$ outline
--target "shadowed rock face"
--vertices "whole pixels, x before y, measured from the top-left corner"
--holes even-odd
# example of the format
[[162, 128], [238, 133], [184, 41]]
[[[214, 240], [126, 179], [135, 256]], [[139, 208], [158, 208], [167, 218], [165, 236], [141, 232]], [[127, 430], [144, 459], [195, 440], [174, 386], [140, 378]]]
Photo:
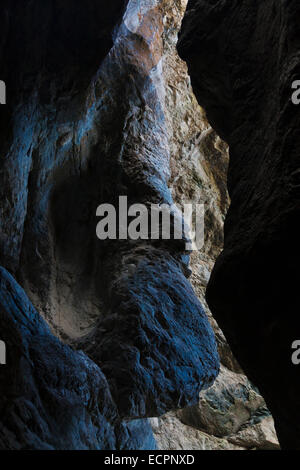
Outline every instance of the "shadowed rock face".
[[[161, 414], [172, 409], [197, 403], [200, 390], [210, 385], [218, 373], [219, 363], [214, 336], [203, 309], [187, 279], [188, 258], [183, 244], [163, 241], [99, 241], [96, 237], [96, 207], [102, 203], [118, 203], [118, 195], [127, 195], [129, 203], [173, 203], [167, 183], [169, 176], [169, 148], [163, 105], [164, 94], [161, 68], [163, 17], [160, 0], [115, 2], [107, 9], [107, 2], [93, 1], [81, 6], [66, 1], [62, 6], [51, 0], [43, 2], [5, 2], [5, 26], [0, 34], [1, 72], [7, 85], [7, 106], [0, 108], [1, 118], [0, 211], [0, 263], [5, 269], [1, 269], [0, 338], [7, 343], [7, 365], [1, 371], [0, 410], [7, 410], [2, 423], [1, 444], [2, 448], [156, 448], [148, 423], [135, 419]], [[125, 418], [132, 420], [127, 426], [121, 421]], [[55, 337], [39, 314], [47, 321]], [[20, 42], [25, 46], [20, 54]]]
[[1, 392], [1, 427], [0, 449], [40, 448], [38, 449], [115, 448], [116, 442], [113, 431], [113, 424], [117, 416], [116, 408], [112, 400], [106, 380], [99, 368], [81, 352], [72, 351], [70, 347], [63, 344], [53, 336], [45, 322], [32, 306], [25, 293], [7, 271], [1, 268], [0, 273], [0, 317], [1, 335], [5, 338], [7, 350], [7, 366], [2, 366], [0, 378]]
[[[3, 25], [0, 36], [0, 53], [1, 79], [6, 82], [7, 105], [0, 108], [1, 139], [1, 153], [10, 157], [1, 159], [1, 194], [2, 206], [0, 237], [0, 262], [14, 272], [18, 269], [26, 217], [36, 195], [28, 196], [28, 182], [31, 187], [40, 185], [39, 173], [43, 172], [43, 181], [48, 180], [51, 172], [55, 168], [53, 162], [60, 147], [67, 144], [71, 139], [69, 127], [76, 118], [75, 114], [82, 105], [82, 93], [89, 85], [94, 75], [113, 44], [113, 32], [121, 19], [127, 2], [118, 0], [107, 6], [103, 0], [92, 0], [85, 5], [75, 4], [70, 0], [63, 2], [47, 0], [42, 3], [36, 0], [20, 2], [14, 1], [2, 1]], [[57, 161], [56, 166], [61, 165], [61, 161]], [[59, 116], [64, 120], [63, 124]]]
[[238, 360], [250, 379], [259, 387], [274, 417], [279, 438], [283, 448], [300, 448], [299, 414], [300, 410], [300, 382], [299, 369], [291, 363], [291, 344], [299, 335], [300, 330], [298, 290], [299, 236], [297, 225], [299, 218], [299, 135], [300, 111], [291, 103], [291, 84], [299, 75], [299, 55], [300, 39], [298, 26], [300, 9], [298, 1], [282, 2], [270, 0], [263, 2], [248, 0], [238, 2], [226, 1], [190, 0], [183, 24], [178, 49], [182, 58], [187, 61], [194, 91], [200, 104], [205, 108], [211, 124], [230, 146], [230, 159], [228, 182], [231, 204], [225, 224], [225, 247], [215, 266], [207, 291], [208, 303]]
[[7, 366], [1, 366], [0, 383], [1, 395], [0, 450], [34, 449], [46, 450], [61, 449], [130, 449], [134, 448], [147, 449], [155, 449], [155, 442], [149, 425], [144, 421], [132, 422], [127, 425], [120, 423], [116, 405], [112, 398], [107, 381], [100, 368], [82, 352], [76, 352], [52, 335], [47, 325], [31, 304], [24, 291], [4, 268], [0, 268], [0, 323], [1, 335], [5, 339], [7, 351]]

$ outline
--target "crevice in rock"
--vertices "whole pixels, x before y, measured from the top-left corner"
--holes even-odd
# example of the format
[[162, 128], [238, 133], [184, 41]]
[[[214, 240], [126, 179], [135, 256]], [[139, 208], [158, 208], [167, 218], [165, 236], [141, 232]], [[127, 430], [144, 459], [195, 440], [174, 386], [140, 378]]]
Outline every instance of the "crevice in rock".
[[233, 351], [250, 380], [258, 386], [274, 418], [278, 436], [283, 449], [299, 449], [299, 373], [291, 359], [291, 346], [299, 330], [297, 285], [298, 281], [299, 237], [297, 222], [299, 215], [299, 197], [290, 183], [299, 164], [298, 145], [299, 114], [291, 99], [291, 87], [299, 66], [298, 1], [280, 2], [271, 0], [266, 2], [254, 2], [247, 0], [241, 2], [197, 0], [190, 0], [184, 20], [178, 45], [180, 56], [187, 62], [195, 94], [200, 104], [205, 108], [209, 122], [230, 147], [230, 159], [228, 175], [228, 186], [231, 202], [225, 221], [225, 246], [215, 265], [207, 290], [208, 302]]
[[200, 393], [199, 404], [181, 411], [172, 412], [161, 418], [150, 420], [159, 446], [163, 449], [278, 449], [278, 443], [272, 418], [263, 399], [255, 387], [248, 381], [234, 356], [223, 334], [209, 310], [205, 297], [206, 287], [214, 264], [223, 247], [223, 231], [224, 219], [230, 203], [226, 185], [228, 160], [228, 146], [218, 136], [209, 123], [204, 110], [198, 104], [193, 92], [186, 64], [179, 57], [176, 49], [178, 32], [187, 2], [179, 1], [168, 5], [165, 14], [165, 53], [163, 66], [166, 92], [165, 104], [171, 155], [171, 176], [169, 183], [175, 203], [179, 205], [187, 201], [205, 204], [205, 243], [203, 249], [192, 253], [190, 267], [192, 272], [190, 280], [196, 293], [208, 314], [216, 336], [221, 363], [221, 372], [214, 385], [206, 391]]

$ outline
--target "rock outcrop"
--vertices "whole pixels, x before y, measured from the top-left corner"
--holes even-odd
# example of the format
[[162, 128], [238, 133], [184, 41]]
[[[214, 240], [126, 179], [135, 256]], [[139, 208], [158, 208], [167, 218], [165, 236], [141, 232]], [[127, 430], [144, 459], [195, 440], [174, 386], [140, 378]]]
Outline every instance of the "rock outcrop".
[[[5, 341], [7, 365], [0, 365], [0, 449], [156, 449], [278, 449], [272, 418], [261, 395], [244, 374], [206, 303], [205, 291], [215, 260], [223, 246], [223, 223], [229, 204], [226, 182], [229, 149], [212, 128], [193, 93], [186, 65], [176, 54], [177, 36], [188, 0], [127, 0], [76, 2], [3, 0], [3, 26], [0, 32], [0, 79], [6, 82], [7, 104], [0, 106], [0, 341]], [[207, 111], [210, 124], [230, 143], [228, 126], [232, 125], [233, 102], [228, 97], [229, 78], [220, 69], [222, 49], [227, 43], [222, 39], [219, 54], [213, 48], [215, 35], [212, 25], [224, 20], [224, 31], [232, 11], [237, 24], [239, 11], [227, 7], [227, 2], [191, 2], [184, 25], [179, 51], [188, 61], [195, 94]], [[105, 202], [118, 206], [120, 195], [127, 196], [128, 204], [205, 204], [205, 243], [202, 250], [188, 254], [183, 240], [98, 240], [96, 236], [96, 207]], [[263, 321], [260, 304], [262, 286], [253, 297], [230, 283], [242, 273], [236, 269], [219, 277], [217, 267], [211, 283], [210, 304], [245, 372], [262, 387], [253, 370], [260, 352], [259, 343], [247, 350], [255, 335], [240, 342], [247, 330], [236, 329], [235, 312], [241, 307], [250, 336]], [[254, 171], [258, 167], [265, 171], [254, 151], [255, 167], [249, 162], [241, 177], [241, 184], [247, 180], [246, 190], [241, 187], [235, 200], [233, 192], [228, 227], [235, 224], [235, 208], [256, 178], [262, 188], [263, 182]], [[201, 45], [194, 34], [200, 24], [198, 15], [205, 4], [207, 17], [206, 26], [211, 44], [201, 57]], [[233, 142], [237, 152], [259, 139], [248, 139], [252, 134], [246, 125], [253, 118], [249, 115]], [[247, 288], [259, 280], [256, 268], [257, 259], [251, 251]], [[243, 249], [247, 242], [241, 224], [236, 227], [243, 236], [241, 245], [233, 248], [226, 232], [225, 250]], [[230, 175], [234, 185], [241, 176], [231, 157]], [[235, 294], [229, 316], [223, 313]], [[234, 47], [226, 69], [238, 53]], [[252, 352], [254, 362], [249, 365], [247, 352]], [[242, 296], [247, 294], [247, 305], [241, 306]], [[264, 371], [267, 383], [272, 365]], [[233, 43], [240, 29], [234, 27]], [[218, 297], [224, 302], [220, 315]], [[229, 291], [218, 293], [220, 284]], [[189, 60], [189, 47], [196, 47]], [[247, 127], [247, 140], [241, 132]], [[248, 314], [253, 307], [252, 324]], [[240, 11], [247, 11], [245, 0]], [[254, 215], [263, 220], [261, 211]]]
[[163, 66], [166, 93], [165, 106], [170, 147], [171, 175], [169, 182], [174, 200], [179, 206], [188, 201], [205, 205], [205, 242], [202, 249], [193, 252], [190, 263], [191, 281], [197, 295], [207, 312], [216, 336], [221, 364], [221, 372], [214, 384], [209, 390], [200, 393], [199, 404], [178, 412], [172, 412], [160, 418], [151, 420], [157, 444], [162, 449], [189, 449], [224, 450], [235, 449], [236, 445], [241, 449], [272, 449], [279, 448], [272, 418], [262, 397], [245, 376], [241, 368], [233, 355], [223, 334], [209, 311], [205, 298], [205, 290], [214, 264], [223, 247], [223, 228], [224, 220], [229, 204], [226, 182], [228, 159], [228, 147], [217, 135], [208, 122], [204, 111], [198, 104], [191, 86], [186, 64], [180, 59], [176, 50], [177, 35], [187, 2], [186, 0], [168, 2], [165, 11], [164, 57]]
[[1, 417], [1, 448], [39, 448], [155, 448], [148, 423], [136, 419], [160, 415], [170, 410], [198, 404], [199, 391], [212, 384], [219, 371], [219, 360], [214, 335], [203, 308], [187, 278], [190, 273], [184, 241], [146, 240], [108, 240], [101, 243], [96, 236], [96, 207], [102, 203], [118, 203], [119, 195], [126, 195], [129, 203], [173, 203], [168, 183], [170, 172], [168, 131], [164, 111], [164, 86], [162, 69], [163, 43], [163, 1], [144, 1], [114, 2], [108, 9], [105, 1], [94, 1], [80, 5], [68, 1], [59, 6], [52, 0], [42, 2], [4, 2], [4, 26], [0, 35], [1, 69], [7, 88], [7, 106], [1, 106], [0, 229], [1, 298], [1, 339], [7, 344], [7, 364], [1, 367]]
[[32, 305], [24, 291], [4, 268], [0, 268], [0, 332], [5, 341], [7, 352], [6, 366], [1, 366], [0, 383], [1, 394], [0, 411], [1, 416], [0, 427], [0, 449], [5, 450], [34, 449], [38, 450], [91, 449], [97, 450], [106, 449], [155, 449], [156, 446], [149, 423], [143, 420], [133, 421], [127, 425], [120, 422], [117, 407], [112, 398], [107, 380], [98, 366], [81, 351], [75, 351], [54, 336], [45, 322]]
[[263, 2], [248, 0], [233, 2], [229, 0], [190, 0], [182, 27], [178, 48], [181, 57], [187, 62], [194, 92], [200, 104], [205, 108], [209, 123], [230, 146], [230, 160], [228, 178], [228, 187], [231, 203], [225, 222], [225, 246], [216, 264], [207, 290], [208, 304], [247, 376], [259, 387], [275, 419], [276, 428], [282, 448], [300, 448], [299, 406], [300, 378], [298, 368], [291, 362], [292, 344], [299, 337], [300, 323], [298, 312], [298, 296], [299, 232], [297, 223], [299, 216], [299, 132], [300, 116], [298, 108], [291, 103], [292, 82], [299, 77], [299, 3], [295, 0], [284, 2], [270, 0]]

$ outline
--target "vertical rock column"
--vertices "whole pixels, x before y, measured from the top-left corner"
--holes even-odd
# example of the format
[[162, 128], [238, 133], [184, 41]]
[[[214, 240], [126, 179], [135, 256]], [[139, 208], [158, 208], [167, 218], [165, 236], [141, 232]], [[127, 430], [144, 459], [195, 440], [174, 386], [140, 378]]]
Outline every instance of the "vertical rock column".
[[[109, 381], [121, 415], [125, 417], [156, 416], [168, 410], [197, 402], [199, 391], [213, 382], [218, 370], [217, 352], [213, 334], [203, 310], [187, 279], [188, 267], [188, 254], [183, 241], [152, 240], [107, 241], [103, 246], [100, 241], [95, 242], [95, 251], [98, 261], [95, 267], [95, 277], [97, 281], [97, 295], [102, 294], [103, 307], [96, 329], [87, 339], [86, 351], [102, 368]], [[169, 177], [169, 154], [168, 137], [164, 112], [164, 85], [162, 73], [163, 35], [163, 2], [130, 2], [114, 46], [103, 65], [95, 83], [95, 94], [101, 99], [96, 129], [99, 134], [99, 141], [96, 148], [98, 156], [95, 174], [101, 175], [97, 202], [111, 202], [118, 205], [118, 195], [127, 195], [129, 204], [142, 203], [149, 207], [151, 203], [162, 204], [172, 204], [172, 198], [167, 184]]]
[[[18, 325], [20, 317], [24, 319], [25, 357], [32, 357], [30, 376], [39, 368], [38, 360], [43, 336], [51, 344], [42, 357], [54, 378], [54, 395], [72, 388], [72, 377], [76, 381], [76, 359], [83, 370], [78, 383], [74, 384], [75, 398], [68, 404], [69, 416], [78, 409], [78, 430], [81, 439], [76, 440], [76, 427], [66, 426], [56, 440], [50, 431], [57, 426], [60, 407], [46, 392], [39, 396], [41, 388], [30, 392], [30, 378], [25, 399], [29, 408], [32, 398], [39, 412], [44, 408], [45, 427], [36, 416], [31, 423], [19, 421], [22, 436], [30, 425], [32, 433], [22, 440], [17, 437], [10, 441], [9, 447], [96, 448], [123, 447], [112, 430], [122, 426], [122, 420], [158, 415], [172, 409], [197, 403], [200, 390], [212, 384], [218, 372], [219, 360], [213, 332], [203, 309], [188, 280], [188, 257], [184, 241], [152, 240], [98, 240], [96, 236], [96, 207], [102, 203], [118, 204], [120, 195], [126, 195], [130, 204], [173, 203], [167, 183], [169, 176], [169, 149], [163, 105], [162, 56], [162, 1], [130, 1], [125, 5], [118, 2], [106, 9], [105, 2], [91, 2], [82, 6], [66, 1], [63, 6], [49, 0], [31, 3], [5, 2], [5, 26], [1, 32], [1, 65], [7, 85], [8, 108], [1, 108], [2, 137], [1, 190], [3, 202], [1, 207], [0, 262], [17, 279], [59, 340], [52, 335], [14, 279], [3, 269], [1, 327], [12, 315], [14, 327], [5, 330], [9, 361], [13, 332], [18, 330], [22, 339], [22, 327]], [[17, 402], [24, 389], [13, 385], [1, 398], [4, 409], [12, 395]], [[100, 415], [87, 429], [82, 425], [87, 408], [93, 417], [95, 408]], [[6, 289], [18, 292], [18, 302], [10, 301], [13, 311], [6, 307]], [[91, 398], [81, 404], [81, 384], [87, 380], [86, 396]], [[66, 346], [63, 341], [83, 350], [89, 357]], [[13, 423], [12, 413], [7, 416], [7, 435]], [[99, 435], [102, 417], [108, 434]], [[48, 415], [48, 406], [54, 407], [54, 422]], [[10, 383], [8, 363], [3, 384]], [[73, 363], [66, 378], [64, 372], [69, 360]], [[20, 381], [26, 380], [27, 374], [20, 369]], [[91, 383], [93, 370], [98, 378], [97, 384]], [[18, 49], [22, 39], [24, 43], [23, 55]], [[58, 362], [59, 349], [66, 357]], [[35, 344], [35, 352], [31, 352], [31, 341]], [[98, 389], [105, 391], [106, 402]]]

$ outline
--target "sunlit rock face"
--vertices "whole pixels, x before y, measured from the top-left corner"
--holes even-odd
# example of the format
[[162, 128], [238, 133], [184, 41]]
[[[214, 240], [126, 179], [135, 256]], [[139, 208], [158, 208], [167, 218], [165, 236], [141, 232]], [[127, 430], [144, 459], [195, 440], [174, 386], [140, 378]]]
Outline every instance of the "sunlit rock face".
[[[0, 407], [6, 414], [1, 413], [1, 448], [153, 449], [156, 445], [149, 424], [140, 418], [160, 415], [174, 409], [198, 404], [199, 392], [212, 384], [219, 371], [219, 359], [214, 334], [203, 308], [187, 277], [190, 273], [184, 242], [111, 240], [101, 243], [96, 237], [96, 207], [102, 203], [117, 204], [119, 195], [128, 196], [128, 203], [172, 203], [169, 130], [165, 110], [165, 86], [162, 66], [164, 53], [164, 1], [143, 1], [115, 2], [107, 9], [107, 2], [91, 1], [88, 6], [66, 2], [58, 8], [56, 1], [4, 2], [4, 27], [0, 32], [1, 72], [7, 86], [7, 106], [1, 106], [0, 229], [1, 296], [0, 311], [1, 340], [7, 344], [7, 365], [2, 369]], [[14, 352], [17, 337], [21, 345]]]
[[300, 377], [298, 369], [291, 361], [291, 344], [298, 338], [300, 329], [298, 292], [299, 236], [298, 226], [299, 212], [299, 132], [300, 116], [297, 108], [291, 102], [292, 82], [299, 77], [299, 1], [281, 2], [276, 1], [258, 2], [247, 0], [240, 2], [222, 1], [190, 0], [182, 28], [178, 48], [180, 55], [187, 62], [194, 91], [199, 102], [206, 110], [209, 122], [230, 147], [230, 160], [228, 178], [228, 187], [231, 203], [225, 224], [225, 247], [216, 264], [207, 291], [208, 302], [234, 353], [247, 375], [260, 389], [275, 419], [277, 432], [283, 448], [300, 448], [299, 410]]

